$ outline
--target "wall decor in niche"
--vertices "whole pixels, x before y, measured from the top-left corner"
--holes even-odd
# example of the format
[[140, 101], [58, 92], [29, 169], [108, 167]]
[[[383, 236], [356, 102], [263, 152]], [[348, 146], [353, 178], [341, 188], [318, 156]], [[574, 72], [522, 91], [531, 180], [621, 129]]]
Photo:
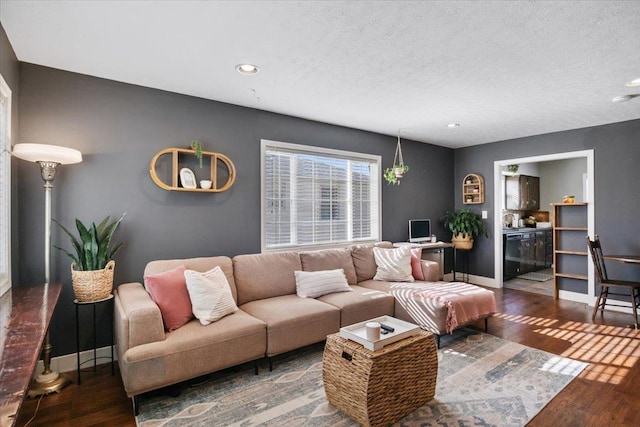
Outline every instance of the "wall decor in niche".
[[192, 188], [190, 189], [196, 188], [196, 183], [195, 176], [192, 170], [188, 168], [182, 168], [180, 171], [180, 182], [182, 186], [182, 187], [187, 188]]
[[[192, 170], [184, 166], [188, 159], [188, 155], [192, 156], [196, 153], [194, 149], [177, 148], [166, 148], [155, 154], [150, 163], [150, 175], [154, 183], [163, 189], [170, 191], [213, 192], [222, 192], [227, 190], [234, 184], [236, 177], [236, 171], [235, 166], [229, 157], [221, 153], [205, 151], [201, 152], [204, 161], [205, 169], [208, 162], [209, 167], [207, 181], [211, 181], [211, 188], [198, 188], [196, 177]], [[158, 176], [157, 168], [158, 160], [164, 156], [169, 156], [171, 161], [170, 176], [170, 183], [166, 182]]]

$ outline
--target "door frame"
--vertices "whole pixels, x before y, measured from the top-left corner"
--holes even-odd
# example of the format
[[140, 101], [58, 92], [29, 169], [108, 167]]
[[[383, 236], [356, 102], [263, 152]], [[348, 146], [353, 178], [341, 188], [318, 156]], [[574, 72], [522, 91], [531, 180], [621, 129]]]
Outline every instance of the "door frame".
[[[592, 237], [595, 233], [595, 178], [594, 149], [586, 150], [559, 153], [494, 161], [494, 232], [495, 236], [494, 243], [494, 276], [499, 287], [503, 288], [503, 274], [502, 255], [503, 251], [502, 226], [502, 206], [505, 195], [502, 183], [502, 167], [511, 164], [534, 163], [580, 158], [585, 158], [587, 163], [586, 189], [587, 203], [587, 221], [588, 235]], [[594, 267], [590, 256], [588, 260], [588, 277], [587, 294], [559, 290], [559, 298], [588, 304], [590, 306], [594, 306], [595, 284]]]

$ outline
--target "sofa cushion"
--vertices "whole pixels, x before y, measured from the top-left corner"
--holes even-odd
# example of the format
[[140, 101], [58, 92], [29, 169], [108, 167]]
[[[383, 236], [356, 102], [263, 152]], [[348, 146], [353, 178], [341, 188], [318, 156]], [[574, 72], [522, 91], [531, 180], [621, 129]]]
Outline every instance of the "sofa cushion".
[[192, 270], [185, 270], [184, 275], [191, 302], [193, 314], [200, 322], [204, 326], [208, 325], [238, 310], [230, 290], [228, 282], [220, 267], [217, 266], [212, 269], [203, 273]]
[[411, 248], [411, 261], [412, 275], [415, 280], [423, 280], [425, 279], [422, 267], [421, 257], [422, 257], [422, 248]]
[[301, 298], [293, 294], [252, 301], [240, 306], [240, 309], [261, 320], [267, 324], [267, 356], [272, 356], [325, 340], [327, 335], [338, 332], [340, 325], [340, 309], [315, 299]]
[[239, 309], [234, 313], [221, 319], [213, 326], [205, 327], [194, 319], [176, 331], [166, 333], [165, 340], [137, 346], [126, 351], [119, 362], [123, 383], [128, 397], [216, 371], [264, 357], [266, 349], [266, 324]]
[[225, 275], [229, 284], [233, 297], [237, 302], [237, 295], [234, 277], [233, 267], [231, 258], [224, 256], [217, 256], [213, 257], [203, 257], [184, 259], [158, 260], [149, 262], [146, 266], [143, 275], [151, 275], [172, 269], [180, 265], [184, 265], [188, 269], [200, 272], [206, 272], [217, 266], [221, 268]]
[[374, 280], [392, 281], [413, 282], [411, 262], [411, 248], [407, 247], [394, 248], [396, 249], [373, 248], [377, 269], [376, 274]]
[[184, 276], [185, 266], [180, 265], [172, 269], [161, 273], [144, 276], [144, 280], [145, 286], [154, 301], [160, 309], [162, 316], [164, 325], [167, 330], [172, 331], [179, 328], [192, 319], [192, 307]]
[[239, 255], [233, 258], [233, 268], [237, 291], [239, 306], [251, 301], [291, 294], [296, 295], [296, 288], [294, 271], [302, 269], [299, 254], [291, 252], [282, 253]]
[[340, 326], [342, 327], [365, 321], [373, 318], [386, 315], [393, 316], [394, 312], [394, 298], [387, 293], [355, 285], [351, 287], [354, 292], [342, 293], [332, 293], [319, 297], [318, 300], [332, 305], [340, 309]]
[[394, 248], [391, 242], [384, 241], [373, 244], [354, 245], [350, 247], [352, 259], [356, 273], [357, 278], [357, 282], [371, 279], [375, 276], [377, 268], [373, 252], [373, 247], [390, 248]]
[[357, 284], [357, 277], [350, 249], [332, 249], [310, 252], [303, 252], [299, 254], [303, 271], [315, 271], [328, 270], [343, 269], [349, 286]]

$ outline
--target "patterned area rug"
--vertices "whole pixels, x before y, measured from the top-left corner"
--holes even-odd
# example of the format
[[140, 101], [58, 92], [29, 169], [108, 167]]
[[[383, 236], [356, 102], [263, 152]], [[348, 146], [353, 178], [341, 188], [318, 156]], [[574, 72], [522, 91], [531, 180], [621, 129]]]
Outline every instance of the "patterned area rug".
[[530, 272], [522, 275], [516, 276], [519, 278], [535, 281], [544, 282], [552, 279], [554, 275], [551, 275], [543, 273]]
[[[451, 335], [442, 337], [442, 348], [438, 351], [439, 363], [436, 396], [431, 402], [416, 410], [394, 425], [403, 427], [452, 426], [472, 425], [477, 426], [523, 426], [588, 365], [485, 334], [463, 328]], [[280, 427], [309, 426], [356, 426], [358, 425], [327, 402], [322, 381], [322, 345], [316, 345], [275, 360], [273, 373], [263, 368], [257, 377], [249, 364], [236, 372], [225, 372], [212, 375], [205, 384], [185, 387], [180, 396], [173, 398], [156, 391], [140, 397], [140, 415], [136, 417], [137, 426], [144, 427], [202, 426], [276, 426]]]

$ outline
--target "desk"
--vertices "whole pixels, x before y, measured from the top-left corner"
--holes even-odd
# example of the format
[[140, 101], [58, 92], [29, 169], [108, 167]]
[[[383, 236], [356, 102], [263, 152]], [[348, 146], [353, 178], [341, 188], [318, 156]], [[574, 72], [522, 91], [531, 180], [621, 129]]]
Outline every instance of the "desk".
[[61, 284], [57, 284], [15, 287], [0, 298], [1, 327], [0, 338], [0, 376], [2, 383], [0, 390], [0, 425], [5, 426], [14, 425], [18, 412], [27, 393], [31, 378], [35, 370], [52, 315], [61, 291]]
[[603, 255], [604, 259], [616, 261], [624, 263], [635, 264], [640, 265], [640, 255]]
[[[425, 252], [438, 252], [443, 253], [445, 249], [450, 248], [453, 250], [453, 281], [456, 281], [456, 273], [457, 259], [456, 248], [454, 244], [449, 242], [439, 242], [433, 243], [429, 242], [421, 243], [398, 242], [393, 244], [394, 247], [400, 247], [407, 246], [413, 248], [420, 248]], [[438, 261], [441, 267], [441, 280], [444, 274], [444, 257], [441, 256], [439, 261]]]

